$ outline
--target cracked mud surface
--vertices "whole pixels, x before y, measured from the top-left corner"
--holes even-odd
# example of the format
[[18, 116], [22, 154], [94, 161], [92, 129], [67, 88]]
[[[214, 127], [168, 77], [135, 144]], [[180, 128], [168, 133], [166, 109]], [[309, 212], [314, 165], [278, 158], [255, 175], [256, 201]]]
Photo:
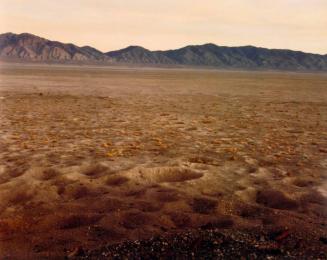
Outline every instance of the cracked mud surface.
[[0, 97], [0, 255], [13, 258], [64, 257], [81, 245], [86, 251], [110, 243], [147, 238], [169, 232], [210, 226], [221, 229], [240, 230], [285, 228], [302, 232], [326, 250], [325, 245], [318, 240], [326, 237], [327, 153], [327, 75], [304, 74], [130, 69], [89, 68], [46, 66], [9, 66], [1, 67]]

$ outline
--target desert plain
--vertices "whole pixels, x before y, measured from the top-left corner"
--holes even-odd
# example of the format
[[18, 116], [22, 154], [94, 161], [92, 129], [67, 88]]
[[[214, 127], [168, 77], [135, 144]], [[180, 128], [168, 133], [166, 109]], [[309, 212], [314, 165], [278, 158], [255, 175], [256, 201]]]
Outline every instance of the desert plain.
[[201, 229], [214, 229], [231, 234], [239, 232], [258, 234], [259, 247], [285, 245], [305, 255], [323, 259], [326, 255], [327, 225], [327, 75], [310, 73], [250, 72], [182, 69], [162, 69], [14, 64], [1, 64], [0, 73], [0, 259], [25, 259], [74, 257], [82, 249], [85, 254], [109, 244], [146, 239], [163, 234]]

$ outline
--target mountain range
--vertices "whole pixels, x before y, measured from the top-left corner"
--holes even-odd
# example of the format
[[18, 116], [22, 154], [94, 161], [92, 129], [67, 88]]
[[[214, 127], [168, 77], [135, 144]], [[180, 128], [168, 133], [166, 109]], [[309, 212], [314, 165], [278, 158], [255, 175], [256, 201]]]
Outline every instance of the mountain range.
[[130, 64], [148, 66], [170, 66], [174, 67], [179, 66], [206, 67], [228, 69], [239, 69], [256, 70], [265, 69], [269, 70], [314, 71], [327, 71], [327, 55], [321, 55], [289, 50], [260, 48], [252, 46], [232, 47], [218, 46], [214, 44], [194, 45], [187, 46], [179, 49], [163, 51], [151, 51], [139, 46], [132, 46], [116, 51], [102, 52], [92, 47], [88, 46], [79, 47], [73, 44], [68, 44], [49, 40], [27, 33], [18, 34], [10, 33], [0, 34], [0, 59], [8, 61], [12, 60], [24, 62], [28, 61], [66, 63], [97, 63], [114, 65], [115, 64]]

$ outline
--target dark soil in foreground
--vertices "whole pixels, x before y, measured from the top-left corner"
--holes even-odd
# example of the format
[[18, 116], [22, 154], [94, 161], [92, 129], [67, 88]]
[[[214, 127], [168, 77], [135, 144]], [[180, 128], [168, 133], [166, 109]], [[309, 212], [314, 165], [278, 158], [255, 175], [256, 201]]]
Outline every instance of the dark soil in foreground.
[[223, 231], [219, 229], [204, 229], [186, 231], [181, 233], [158, 236], [147, 240], [131, 241], [107, 246], [100, 249], [89, 251], [84, 251], [82, 247], [77, 248], [68, 255], [68, 258], [95, 259], [197, 259], [326, 259], [326, 249], [327, 237], [314, 238], [308, 237], [300, 233], [281, 228], [273, 230], [259, 232], [254, 230], [245, 232], [235, 231]]

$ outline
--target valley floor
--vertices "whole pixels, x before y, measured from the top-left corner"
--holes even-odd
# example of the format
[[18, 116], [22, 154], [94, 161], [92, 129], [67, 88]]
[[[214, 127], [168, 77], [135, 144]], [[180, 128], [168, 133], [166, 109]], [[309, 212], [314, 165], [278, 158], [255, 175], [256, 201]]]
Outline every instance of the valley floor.
[[[249, 248], [272, 248], [278, 251], [279, 257], [288, 255], [283, 246], [295, 256], [326, 257], [327, 223], [326, 199], [327, 193], [327, 74], [302, 74], [176, 70], [164, 70], [55, 66], [1, 66], [0, 73], [0, 256], [9, 259], [78, 256], [81, 247], [84, 257], [88, 254], [96, 258], [105, 253], [112, 257], [110, 246], [124, 241], [147, 240], [160, 235], [163, 243], [169, 234], [189, 234], [193, 237], [215, 234], [213, 239], [206, 239], [212, 249], [224, 246], [222, 235], [233, 238], [236, 246], [243, 239], [241, 234], [250, 234]], [[188, 246], [193, 249], [195, 241], [203, 241], [192, 238]], [[126, 242], [130, 247], [135, 249], [135, 242]]]

